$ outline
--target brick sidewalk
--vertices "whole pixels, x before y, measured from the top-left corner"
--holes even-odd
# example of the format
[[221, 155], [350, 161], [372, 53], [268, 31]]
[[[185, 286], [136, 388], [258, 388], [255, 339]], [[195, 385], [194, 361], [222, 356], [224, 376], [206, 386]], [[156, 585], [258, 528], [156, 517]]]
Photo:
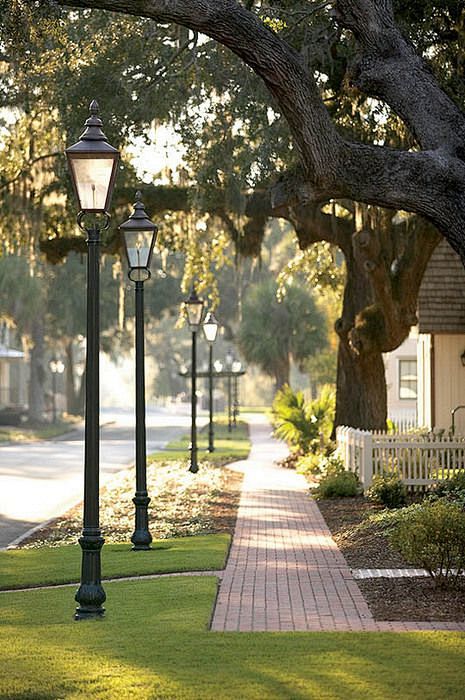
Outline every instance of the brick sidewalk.
[[272, 462], [285, 456], [287, 449], [270, 436], [270, 426], [259, 416], [251, 417], [252, 450], [248, 460], [236, 464], [236, 468], [244, 471], [244, 480], [235, 533], [227, 565], [221, 583], [211, 627], [212, 631], [396, 631], [444, 629], [465, 631], [465, 623], [393, 622], [378, 622], [374, 620], [343, 556], [335, 544], [316, 504], [308, 495], [308, 485], [304, 477], [293, 471], [278, 467]]

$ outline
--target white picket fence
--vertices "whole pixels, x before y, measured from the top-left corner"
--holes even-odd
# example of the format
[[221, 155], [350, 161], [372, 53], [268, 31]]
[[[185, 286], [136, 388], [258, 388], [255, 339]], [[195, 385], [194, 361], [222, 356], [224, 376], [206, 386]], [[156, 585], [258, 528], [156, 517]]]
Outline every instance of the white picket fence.
[[365, 431], [347, 427], [338, 427], [336, 433], [338, 450], [344, 462], [346, 469], [356, 473], [366, 490], [371, 484], [374, 476], [387, 471], [395, 471], [407, 486], [413, 489], [426, 488], [465, 469], [465, 437], [461, 436], [450, 437], [418, 432], [393, 434]]

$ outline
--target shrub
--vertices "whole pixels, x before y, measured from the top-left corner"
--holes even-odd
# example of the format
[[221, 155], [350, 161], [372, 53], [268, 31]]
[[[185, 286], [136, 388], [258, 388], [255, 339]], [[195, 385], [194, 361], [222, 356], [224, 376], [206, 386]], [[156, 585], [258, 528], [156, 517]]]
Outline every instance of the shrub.
[[356, 475], [353, 472], [345, 471], [342, 461], [336, 453], [326, 458], [322, 459], [325, 471], [321, 478], [318, 486], [314, 492], [315, 497], [321, 499], [326, 498], [353, 497], [361, 493], [361, 486]]
[[344, 462], [337, 450], [334, 450], [328, 454], [320, 455], [319, 464], [320, 472], [327, 476], [341, 473], [345, 471], [345, 467]]
[[334, 443], [331, 443], [324, 448], [323, 452], [308, 453], [300, 456], [296, 463], [296, 470], [300, 473], [318, 475], [316, 474], [326, 473], [335, 458], [338, 465], [343, 465], [339, 457], [334, 457], [335, 448], [334, 447]]
[[458, 504], [465, 508], [465, 472], [460, 472], [453, 476], [452, 478], [441, 481], [430, 495], [430, 500], [433, 501], [439, 498], [443, 498], [447, 500]]
[[374, 477], [371, 485], [366, 494], [370, 501], [383, 505], [389, 508], [397, 508], [406, 504], [407, 489], [398, 475], [394, 472], [384, 472]]
[[401, 552], [405, 557], [415, 565], [426, 569], [435, 582], [437, 587], [445, 587], [456, 583], [465, 566], [465, 513], [458, 504], [449, 502], [445, 499], [439, 499], [433, 502], [426, 501], [407, 508], [397, 522], [390, 536], [392, 542]]
[[299, 457], [296, 463], [296, 472], [303, 474], [319, 474], [321, 470], [320, 467], [321, 455], [318, 453], [310, 453]]

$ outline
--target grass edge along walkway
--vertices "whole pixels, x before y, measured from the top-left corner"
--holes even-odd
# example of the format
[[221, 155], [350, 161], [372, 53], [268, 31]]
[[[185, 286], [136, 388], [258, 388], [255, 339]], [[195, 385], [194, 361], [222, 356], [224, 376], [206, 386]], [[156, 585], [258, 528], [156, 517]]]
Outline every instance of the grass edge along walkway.
[[[251, 447], [248, 424], [244, 421], [238, 420], [236, 426], [229, 432], [227, 422], [224, 417], [215, 418], [214, 429], [214, 453], [208, 452], [208, 423], [197, 431], [198, 462], [206, 461], [215, 464], [223, 465], [248, 458]], [[169, 442], [163, 450], [157, 451], [149, 455], [146, 463], [163, 462], [170, 460], [187, 460], [189, 456], [190, 435], [185, 434], [180, 437]]]
[[[158, 540], [153, 543], [151, 551], [132, 552], [130, 543], [105, 545], [102, 551], [102, 580], [144, 575], [196, 571], [215, 571], [223, 569], [228, 554], [231, 538], [228, 533], [220, 533]], [[81, 554], [80, 545], [66, 545], [57, 547], [43, 547], [32, 549], [14, 549], [0, 551], [0, 590], [10, 590], [41, 586], [66, 584], [77, 581], [79, 577]]]
[[0, 595], [0, 667], [5, 670], [0, 676], [0, 699], [5, 700], [51, 700], [55, 698], [114, 700], [198, 700], [245, 698], [249, 700], [304, 700], [358, 700], [362, 697], [378, 700], [391, 698], [436, 700], [442, 697], [461, 700], [465, 681], [464, 636], [457, 633], [306, 633], [224, 633], [207, 631], [216, 592], [216, 578], [208, 576], [161, 579], [148, 581], [107, 583], [109, 599], [105, 619], [75, 622], [72, 618], [74, 605], [68, 589], [48, 589]]

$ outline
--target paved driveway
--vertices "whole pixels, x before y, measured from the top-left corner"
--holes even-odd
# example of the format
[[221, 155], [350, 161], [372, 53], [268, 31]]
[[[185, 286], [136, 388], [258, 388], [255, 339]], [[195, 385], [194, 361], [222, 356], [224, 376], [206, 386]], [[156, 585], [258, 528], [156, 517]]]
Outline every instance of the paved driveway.
[[[57, 516], [82, 499], [83, 489], [83, 468], [84, 454], [83, 431], [80, 430], [56, 440], [50, 441], [0, 445], [0, 548], [4, 547], [35, 525]], [[102, 423], [100, 452], [101, 484], [109, 480], [111, 476], [134, 461], [134, 416], [132, 410], [116, 409], [104, 409], [101, 414]], [[152, 409], [147, 412], [147, 439], [149, 452], [161, 448], [174, 437], [187, 432], [190, 425], [190, 416], [184, 408], [175, 413], [166, 409]]]

